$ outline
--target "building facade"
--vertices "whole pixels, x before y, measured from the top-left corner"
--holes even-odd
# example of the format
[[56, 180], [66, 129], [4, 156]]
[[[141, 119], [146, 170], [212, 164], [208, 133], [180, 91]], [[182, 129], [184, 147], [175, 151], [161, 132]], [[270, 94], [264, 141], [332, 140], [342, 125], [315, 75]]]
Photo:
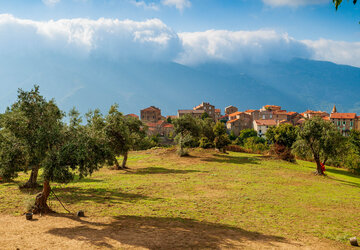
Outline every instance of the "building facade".
[[234, 106], [231, 105], [231, 106], [226, 107], [225, 110], [225, 115], [228, 115], [234, 113], [238, 111], [238, 108]]
[[357, 113], [338, 113], [335, 106], [334, 107], [331, 114], [330, 115], [330, 122], [332, 122], [339, 130], [342, 134], [342, 135], [347, 136], [350, 134], [351, 130], [360, 130], [359, 124], [360, 126], [359, 117], [355, 114]]
[[253, 126], [254, 130], [256, 130], [259, 137], [261, 137], [265, 138], [265, 135], [268, 129], [271, 127], [277, 126], [277, 124], [275, 120], [254, 120], [253, 122]]
[[160, 109], [154, 106], [151, 106], [147, 108], [140, 111], [141, 115], [141, 120], [145, 122], [157, 123], [158, 121], [162, 120], [161, 111]]
[[241, 130], [247, 129], [251, 129], [252, 127], [252, 116], [244, 112], [236, 112], [229, 115], [229, 121], [227, 121], [226, 125], [227, 129], [229, 132], [229, 134], [232, 130], [236, 136], [238, 136]]
[[193, 108], [194, 111], [202, 111], [206, 112], [209, 116], [211, 118], [215, 121], [216, 121], [215, 106], [210, 104], [211, 103], [203, 102], [201, 104]]

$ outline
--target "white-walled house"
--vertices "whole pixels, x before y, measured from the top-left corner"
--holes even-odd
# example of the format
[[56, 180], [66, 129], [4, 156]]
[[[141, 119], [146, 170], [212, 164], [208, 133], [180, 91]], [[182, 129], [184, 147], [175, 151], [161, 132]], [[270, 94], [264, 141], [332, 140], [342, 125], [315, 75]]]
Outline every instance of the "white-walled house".
[[272, 127], [277, 125], [276, 121], [274, 120], [266, 119], [268, 120], [254, 120], [253, 122], [253, 126], [254, 130], [256, 130], [259, 137], [264, 137], [265, 139], [265, 135], [269, 127]]

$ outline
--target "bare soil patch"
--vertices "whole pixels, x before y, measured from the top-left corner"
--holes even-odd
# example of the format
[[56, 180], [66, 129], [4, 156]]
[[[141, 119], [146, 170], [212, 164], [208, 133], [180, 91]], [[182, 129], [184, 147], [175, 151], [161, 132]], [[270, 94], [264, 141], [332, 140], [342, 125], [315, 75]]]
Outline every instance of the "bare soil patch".
[[246, 249], [338, 249], [347, 248], [342, 244], [331, 241], [313, 238], [297, 241], [290, 240], [280, 237], [252, 232], [227, 226], [189, 220], [177, 220], [165, 218], [125, 216], [115, 217], [78, 218], [72, 215], [55, 214], [46, 216], [35, 216], [33, 221], [26, 221], [23, 216], [14, 216], [4, 215], [0, 217], [0, 235], [1, 249], [103, 249], [107, 248], [122, 249]]

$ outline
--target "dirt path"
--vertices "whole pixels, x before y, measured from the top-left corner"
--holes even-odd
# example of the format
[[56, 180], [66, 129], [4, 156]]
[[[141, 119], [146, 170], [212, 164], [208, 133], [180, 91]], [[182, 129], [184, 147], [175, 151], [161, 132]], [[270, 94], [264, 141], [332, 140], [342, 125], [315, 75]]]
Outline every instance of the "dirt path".
[[189, 220], [177, 221], [164, 218], [144, 218], [127, 216], [114, 218], [107, 217], [91, 218], [78, 218], [74, 216], [56, 214], [52, 216], [34, 216], [34, 221], [26, 221], [23, 216], [19, 217], [4, 215], [0, 216], [0, 249], [101, 249], [105, 248], [124, 249], [201, 249], [207, 248], [218, 249], [272, 249], [276, 248], [289, 249], [343, 249], [347, 246], [335, 242], [315, 239], [307, 240], [302, 242], [292, 241], [279, 237], [244, 231], [234, 228], [199, 222]]

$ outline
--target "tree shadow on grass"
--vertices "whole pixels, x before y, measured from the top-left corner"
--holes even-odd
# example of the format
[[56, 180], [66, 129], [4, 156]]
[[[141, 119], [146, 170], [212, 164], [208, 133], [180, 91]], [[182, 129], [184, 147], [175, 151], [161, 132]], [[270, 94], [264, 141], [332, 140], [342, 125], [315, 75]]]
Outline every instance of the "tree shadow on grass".
[[225, 225], [197, 221], [189, 219], [175, 218], [144, 217], [130, 216], [123, 216], [113, 217], [110, 222], [105, 223], [93, 222], [91, 218], [85, 218], [81, 219], [71, 215], [62, 215], [56, 214], [50, 216], [59, 216], [74, 220], [73, 227], [55, 228], [47, 231], [47, 233], [71, 240], [82, 241], [97, 247], [113, 248], [130, 247], [141, 247], [151, 249], [197, 249], [210, 248], [214, 249], [227, 248], [233, 249], [238, 248], [243, 248], [254, 243], [259, 243], [259, 246], [274, 248], [279, 247], [283, 244], [295, 246], [299, 246], [299, 244], [291, 243], [284, 238], [276, 236], [263, 234]]
[[[348, 177], [356, 178], [360, 179], [360, 176], [354, 174], [344, 169], [332, 169], [328, 168], [327, 170], [326, 168], [326, 172], [332, 173]], [[339, 179], [337, 178], [328, 176], [328, 178], [351, 186], [360, 188], [360, 180], [359, 183], [351, 181]]]
[[66, 204], [73, 204], [85, 201], [88, 201], [102, 204], [106, 203], [107, 204], [120, 204], [125, 202], [128, 203], [135, 203], [141, 200], [148, 200], [155, 201], [161, 198], [154, 198], [140, 194], [132, 193], [128, 193], [122, 192], [118, 190], [102, 188], [83, 188], [85, 189], [79, 188], [71, 187], [69, 188], [60, 188], [54, 190], [59, 199]]
[[214, 158], [206, 158], [202, 159], [202, 161], [211, 162], [225, 163], [234, 164], [260, 164], [258, 163], [262, 160], [257, 157], [248, 157], [234, 156], [219, 154], [213, 154]]
[[190, 173], [203, 172], [205, 171], [191, 170], [187, 170], [171, 169], [159, 167], [150, 167], [146, 168], [138, 169], [126, 172], [126, 174], [135, 174], [139, 175], [156, 174], [183, 174]]

